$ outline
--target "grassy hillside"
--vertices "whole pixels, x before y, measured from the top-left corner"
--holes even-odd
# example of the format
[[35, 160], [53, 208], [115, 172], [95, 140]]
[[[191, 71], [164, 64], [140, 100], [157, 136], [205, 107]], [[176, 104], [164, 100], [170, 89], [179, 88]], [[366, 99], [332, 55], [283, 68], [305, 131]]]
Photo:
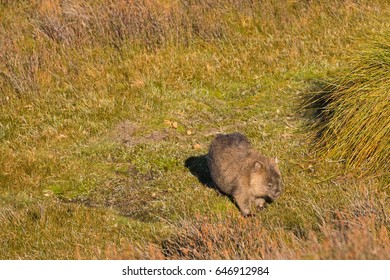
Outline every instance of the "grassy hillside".
[[[324, 79], [350, 64], [347, 56], [390, 28], [390, 3], [385, 0], [363, 1], [260, 1], [218, 0], [196, 1], [52, 0], [0, 1], [0, 225], [0, 259], [149, 258], [287, 258], [354, 259], [389, 258], [389, 178], [381, 172], [363, 176], [345, 170], [343, 161], [322, 155], [308, 143], [307, 124], [311, 122], [301, 111], [302, 98], [313, 89], [312, 81]], [[253, 218], [243, 219], [231, 201], [208, 186], [203, 156], [216, 132], [245, 132], [257, 149], [266, 155], [278, 157], [286, 191], [277, 201]]]

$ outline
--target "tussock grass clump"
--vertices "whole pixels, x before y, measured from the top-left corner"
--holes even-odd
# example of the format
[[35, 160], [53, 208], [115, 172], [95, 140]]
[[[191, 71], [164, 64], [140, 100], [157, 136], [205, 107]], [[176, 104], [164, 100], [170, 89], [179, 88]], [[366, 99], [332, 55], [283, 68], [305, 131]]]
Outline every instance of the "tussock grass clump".
[[343, 160], [349, 170], [359, 168], [361, 172], [383, 174], [389, 171], [390, 123], [390, 33], [389, 32], [369, 48], [352, 59], [351, 67], [343, 71], [335, 78], [320, 85], [320, 89], [310, 100], [310, 106], [316, 108], [316, 120], [313, 126], [315, 145], [323, 155]]

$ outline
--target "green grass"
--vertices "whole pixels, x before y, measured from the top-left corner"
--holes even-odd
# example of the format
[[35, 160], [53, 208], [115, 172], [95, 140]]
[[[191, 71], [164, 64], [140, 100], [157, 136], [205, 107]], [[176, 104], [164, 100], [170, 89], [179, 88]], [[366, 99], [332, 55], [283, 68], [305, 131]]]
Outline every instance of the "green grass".
[[[383, 176], [360, 176], [344, 171], [344, 163], [329, 157], [324, 157], [307, 142], [306, 119], [300, 111], [302, 97], [312, 79], [324, 79], [348, 63], [348, 54], [390, 28], [389, 1], [316, 1], [312, 3], [264, 0], [254, 4], [249, 1], [217, 1], [193, 2], [185, 6], [183, 1], [145, 1], [137, 6], [118, 0], [83, 1], [73, 0], [62, 6], [55, 0], [40, 1], [0, 1], [0, 91], [0, 245], [0, 259], [146, 258], [328, 258], [388, 258], [389, 202], [388, 178]], [[233, 203], [199, 181], [185, 165], [188, 158], [204, 155], [215, 132], [245, 132], [258, 150], [269, 156], [278, 156], [286, 190], [278, 201], [251, 219], [242, 219]], [[245, 250], [235, 251], [237, 244], [245, 244]], [[212, 240], [220, 254], [209, 248]], [[253, 240], [266, 240], [258, 244]]]

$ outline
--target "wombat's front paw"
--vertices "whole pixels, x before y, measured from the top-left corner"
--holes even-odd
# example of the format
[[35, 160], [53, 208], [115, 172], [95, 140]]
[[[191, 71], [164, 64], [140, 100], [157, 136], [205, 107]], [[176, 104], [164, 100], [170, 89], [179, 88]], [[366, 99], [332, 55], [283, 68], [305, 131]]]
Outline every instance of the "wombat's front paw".
[[250, 210], [248, 209], [239, 209], [241, 210], [241, 214], [245, 217], [247, 217], [251, 215]]
[[266, 208], [267, 204], [266, 205], [266, 200], [263, 198], [256, 198], [255, 202], [256, 206], [256, 207], [258, 210], [262, 210], [262, 209]]
[[260, 211], [266, 209], [267, 207], [267, 205], [263, 205], [265, 206], [257, 206], [256, 209]]
[[255, 217], [255, 214], [251, 213], [249, 213], [245, 215], [243, 213], [243, 217], [245, 218], [250, 218]]

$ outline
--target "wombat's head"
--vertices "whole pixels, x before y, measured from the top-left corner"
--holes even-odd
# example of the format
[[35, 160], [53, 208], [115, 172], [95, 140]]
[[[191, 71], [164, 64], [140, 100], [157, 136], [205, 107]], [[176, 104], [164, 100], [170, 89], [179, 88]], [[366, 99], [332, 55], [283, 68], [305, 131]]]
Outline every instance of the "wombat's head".
[[272, 202], [281, 195], [282, 191], [282, 180], [280, 172], [278, 167], [278, 163], [277, 159], [270, 158], [266, 158], [261, 160], [255, 161], [252, 167], [250, 182], [251, 191], [255, 197], [263, 197], [268, 202]]

